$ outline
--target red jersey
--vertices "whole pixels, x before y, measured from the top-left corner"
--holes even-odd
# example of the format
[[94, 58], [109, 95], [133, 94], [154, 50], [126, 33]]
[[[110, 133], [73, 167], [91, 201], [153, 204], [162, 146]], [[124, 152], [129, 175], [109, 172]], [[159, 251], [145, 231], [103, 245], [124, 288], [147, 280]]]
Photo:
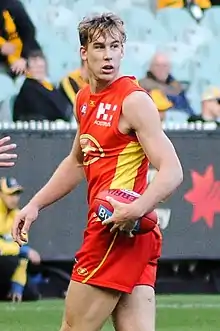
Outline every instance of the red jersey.
[[84, 168], [88, 184], [88, 203], [91, 206], [93, 200], [99, 192], [108, 189], [129, 189], [141, 194], [146, 188], [147, 174], [149, 162], [135, 134], [123, 134], [118, 130], [118, 125], [124, 99], [130, 94], [135, 91], [145, 91], [138, 86], [135, 77], [124, 76], [117, 79], [100, 93], [91, 94], [89, 85], [82, 89], [78, 94], [76, 107], [77, 115], [80, 125], [80, 142], [82, 150], [84, 154]]
[[118, 126], [124, 99], [134, 91], [144, 91], [137, 84], [134, 77], [125, 76], [118, 79], [100, 93], [92, 94], [88, 85], [78, 93], [76, 108], [77, 114], [80, 124], [80, 142], [84, 157], [84, 168], [88, 183], [88, 200], [90, 207], [88, 222], [84, 234], [82, 246], [76, 254], [76, 261], [72, 275], [72, 280], [83, 283], [108, 288], [112, 288], [119, 291], [131, 293], [135, 285], [145, 285], [154, 286], [156, 277], [157, 263], [161, 249], [161, 237], [157, 226], [155, 230], [143, 235], [138, 235], [130, 238], [119, 232], [111, 233], [108, 226], [103, 226], [101, 222], [93, 212], [91, 207], [93, 200], [100, 191], [108, 189], [131, 189], [141, 194], [145, 190], [147, 182], [148, 160], [135, 134], [123, 134], [119, 131]]

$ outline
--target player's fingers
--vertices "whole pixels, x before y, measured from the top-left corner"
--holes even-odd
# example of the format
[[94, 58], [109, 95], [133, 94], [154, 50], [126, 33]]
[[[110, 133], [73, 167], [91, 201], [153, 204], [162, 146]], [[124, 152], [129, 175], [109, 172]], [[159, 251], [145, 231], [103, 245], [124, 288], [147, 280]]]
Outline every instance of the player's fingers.
[[17, 154], [11, 154], [5, 153], [1, 153], [1, 150], [0, 152], [0, 160], [7, 160], [16, 159], [17, 158]]
[[23, 242], [27, 243], [28, 241], [28, 233], [33, 220], [30, 218], [26, 218], [24, 222], [24, 224], [21, 230], [20, 237]]
[[117, 208], [117, 207], [123, 205], [118, 201], [109, 196], [107, 196], [106, 199], [112, 206], [114, 209]]
[[0, 148], [0, 153], [1, 153], [11, 150], [15, 149], [17, 146], [16, 144], [8, 144], [6, 145], [1, 145]]
[[113, 215], [107, 219], [102, 222], [102, 225], [107, 225], [115, 222], [115, 217], [113, 212]]
[[121, 230], [120, 229], [118, 224], [115, 224], [111, 227], [110, 232], [113, 233], [117, 231], [117, 230]]
[[129, 238], [133, 238], [134, 236], [132, 232], [130, 231], [128, 234]]
[[24, 243], [24, 240], [23, 242], [21, 233], [24, 223], [24, 221], [22, 219], [18, 218], [16, 219], [15, 219], [12, 229], [12, 236], [15, 242], [17, 242], [21, 247]]
[[0, 162], [0, 167], [11, 167], [15, 165], [15, 163], [13, 162]]
[[4, 145], [5, 143], [10, 141], [11, 140], [10, 136], [7, 136], [0, 139], [0, 146]]

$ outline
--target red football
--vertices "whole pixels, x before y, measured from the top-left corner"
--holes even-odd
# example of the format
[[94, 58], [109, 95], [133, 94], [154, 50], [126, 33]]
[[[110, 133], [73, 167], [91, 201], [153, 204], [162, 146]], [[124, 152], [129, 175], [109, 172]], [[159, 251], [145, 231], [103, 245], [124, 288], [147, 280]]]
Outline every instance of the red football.
[[[93, 205], [94, 211], [100, 219], [102, 221], [107, 220], [112, 214], [114, 209], [110, 203], [106, 199], [107, 196], [111, 197], [120, 202], [129, 204], [134, 201], [141, 196], [135, 192], [130, 190], [118, 189], [110, 189], [101, 192], [97, 195], [94, 201]], [[153, 230], [158, 221], [157, 215], [155, 211], [145, 214], [142, 218], [137, 220], [132, 231], [132, 234], [143, 234]]]

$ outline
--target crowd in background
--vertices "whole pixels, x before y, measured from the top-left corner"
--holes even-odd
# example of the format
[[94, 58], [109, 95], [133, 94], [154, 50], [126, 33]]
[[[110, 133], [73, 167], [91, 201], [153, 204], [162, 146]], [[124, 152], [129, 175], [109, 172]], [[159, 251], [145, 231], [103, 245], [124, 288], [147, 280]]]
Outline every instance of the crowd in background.
[[[19, 92], [11, 101], [12, 115], [8, 106], [2, 102], [0, 106], [0, 117], [2, 121], [19, 121], [42, 120], [54, 121], [58, 119], [66, 121], [73, 121], [73, 115], [72, 109], [74, 105], [76, 93], [87, 83], [87, 75], [85, 66], [82, 62], [80, 68], [76, 68], [59, 82], [52, 82], [48, 76], [48, 66], [50, 66], [44, 54], [44, 50], [37, 40], [36, 33], [36, 28], [22, 3], [17, 0], [2, 0], [0, 4], [0, 53], [1, 71], [5, 71], [15, 82], [20, 75], [24, 79]], [[178, 77], [174, 77], [172, 73], [172, 65], [171, 60], [167, 54], [158, 51], [152, 58], [148, 68], [146, 68], [146, 75], [139, 82], [142, 87], [150, 93], [157, 106], [161, 116], [162, 121], [166, 119], [167, 114], [174, 109], [185, 113], [188, 117], [188, 121], [217, 121], [220, 117], [220, 105], [219, 100], [220, 88], [216, 86], [209, 86], [201, 97], [201, 114], [195, 112], [187, 97], [186, 93], [190, 83], [189, 81], [179, 81]], [[166, 7], [172, 7], [177, 8], [186, 7], [197, 21], [201, 20], [203, 11], [207, 9], [212, 5], [216, 5], [218, 1], [202, 0], [178, 0], [174, 1], [166, 0], [159, 0], [154, 4], [157, 4], [157, 10], [162, 10]]]

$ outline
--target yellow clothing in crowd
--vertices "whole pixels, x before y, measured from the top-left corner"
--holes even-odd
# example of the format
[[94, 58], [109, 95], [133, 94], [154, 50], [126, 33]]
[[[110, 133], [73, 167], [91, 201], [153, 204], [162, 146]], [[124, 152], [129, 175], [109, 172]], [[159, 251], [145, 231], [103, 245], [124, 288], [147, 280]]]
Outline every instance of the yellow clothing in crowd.
[[[182, 0], [157, 0], [157, 9], [160, 9], [168, 7], [175, 8], [183, 8], [184, 6], [184, 1]], [[211, 1], [209, 0], [195, 0], [195, 3], [203, 9], [206, 9], [211, 7]]]
[[[0, 251], [0, 255], [9, 256], [9, 255], [13, 256], [17, 256], [19, 255], [21, 250], [18, 244], [14, 242], [11, 236], [11, 230], [14, 220], [15, 216], [18, 211], [18, 209], [16, 209], [9, 211], [8, 210], [4, 203], [2, 199], [0, 199]], [[18, 284], [18, 286], [23, 287], [25, 286], [27, 279], [27, 266], [28, 262], [27, 258], [23, 257], [19, 259], [19, 263], [13, 275], [11, 280], [13, 284]]]
[[61, 81], [60, 85], [65, 94], [68, 98], [70, 102], [74, 105], [75, 103], [76, 95], [79, 90], [87, 85], [87, 83], [83, 78], [81, 75], [81, 73], [80, 69], [79, 69], [72, 72], [66, 77]]
[[163, 112], [168, 110], [173, 107], [173, 105], [172, 103], [166, 96], [163, 92], [157, 89], [152, 89], [154, 90], [150, 91], [150, 94], [153, 100], [156, 105], [159, 112]]
[[8, 10], [4, 10], [6, 11], [3, 11], [4, 24], [5, 32], [6, 30], [9, 37], [9, 38], [10, 39], [6, 40], [2, 37], [0, 37], [0, 47], [6, 43], [7, 42], [8, 42], [12, 43], [15, 47], [15, 52], [11, 55], [7, 56], [7, 59], [9, 64], [13, 64], [16, 61], [21, 57], [21, 55], [23, 44], [19, 36], [17, 31], [16, 26], [12, 17]]

